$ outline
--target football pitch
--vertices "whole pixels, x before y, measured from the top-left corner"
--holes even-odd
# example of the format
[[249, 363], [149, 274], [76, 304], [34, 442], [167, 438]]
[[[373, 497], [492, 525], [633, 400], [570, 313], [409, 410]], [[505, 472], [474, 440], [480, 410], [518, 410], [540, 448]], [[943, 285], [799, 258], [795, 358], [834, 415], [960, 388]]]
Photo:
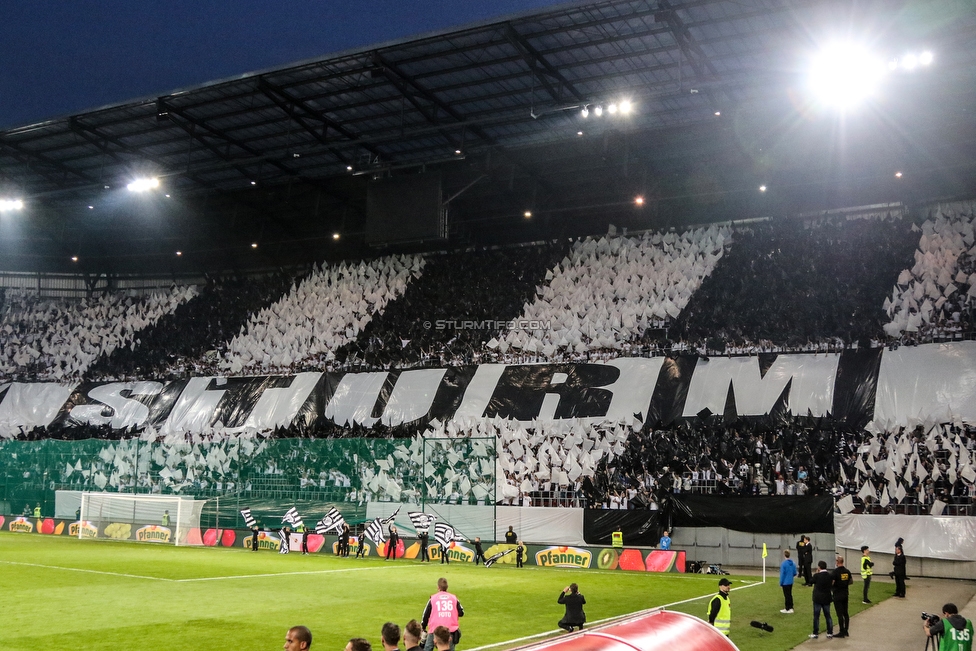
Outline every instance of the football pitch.
[[[365, 637], [380, 651], [379, 632], [383, 623], [419, 619], [439, 577], [444, 576], [464, 607], [460, 651], [501, 651], [553, 635], [564, 609], [555, 602], [561, 589], [575, 581], [586, 598], [588, 624], [660, 605], [701, 617], [718, 584], [715, 576], [526, 567], [422, 564], [417, 561], [341, 558], [322, 553], [308, 556], [236, 549], [189, 548], [5, 533], [0, 537], [0, 648], [11, 650], [102, 650], [132, 647], [185, 651], [214, 648], [238, 651], [267, 651], [281, 648], [287, 628], [303, 623], [313, 631], [313, 649], [340, 651], [350, 637]], [[732, 576], [733, 640], [741, 650], [776, 651], [791, 648], [805, 640], [811, 625], [810, 592], [796, 587], [796, 615], [781, 615], [782, 594], [771, 570], [764, 585], [758, 576]], [[773, 635], [748, 626], [750, 620], [767, 621], [777, 629]], [[889, 597], [892, 587], [880, 584], [877, 597]], [[851, 602], [852, 615], [865, 607]]]

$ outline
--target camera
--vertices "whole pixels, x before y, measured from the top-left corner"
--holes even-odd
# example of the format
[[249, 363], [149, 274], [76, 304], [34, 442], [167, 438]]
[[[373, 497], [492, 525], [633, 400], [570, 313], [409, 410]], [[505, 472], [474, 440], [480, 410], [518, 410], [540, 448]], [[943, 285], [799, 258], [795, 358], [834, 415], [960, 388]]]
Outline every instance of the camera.
[[923, 611], [921, 614], [921, 619], [927, 622], [930, 626], [938, 622], [942, 618], [938, 615], [933, 615]]

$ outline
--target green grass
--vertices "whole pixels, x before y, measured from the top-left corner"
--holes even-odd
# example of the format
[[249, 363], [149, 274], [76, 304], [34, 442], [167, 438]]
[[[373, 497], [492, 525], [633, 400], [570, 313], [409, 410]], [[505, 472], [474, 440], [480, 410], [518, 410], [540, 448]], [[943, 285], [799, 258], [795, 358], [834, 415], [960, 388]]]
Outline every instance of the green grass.
[[[420, 616], [439, 576], [446, 576], [464, 606], [461, 651], [553, 630], [563, 608], [555, 603], [559, 590], [575, 580], [587, 599], [586, 611], [590, 622], [643, 609], [694, 599], [671, 608], [703, 617], [707, 598], [716, 591], [715, 576], [552, 569], [426, 564], [403, 560], [387, 563], [378, 559], [337, 559], [328, 554], [279, 556], [273, 553], [160, 546], [5, 533], [0, 534], [0, 601], [2, 648], [9, 650], [102, 650], [133, 646], [181, 651], [216, 648], [238, 651], [266, 651], [279, 648], [288, 627], [302, 623], [313, 630], [315, 649], [341, 649], [350, 637], [366, 637], [379, 650], [379, 629], [386, 620], [402, 624]], [[781, 615], [782, 594], [772, 573], [765, 584], [757, 584], [758, 576], [734, 576], [732, 640], [744, 651], [779, 651], [797, 646], [811, 632], [812, 618], [809, 589], [795, 587], [796, 615]], [[871, 595], [876, 602], [892, 594], [891, 584], [875, 584]], [[765, 635], [747, 625], [752, 619], [769, 622], [777, 631]], [[859, 584], [852, 585], [851, 615], [862, 610]], [[509, 642], [495, 648], [504, 649], [519, 645]]]

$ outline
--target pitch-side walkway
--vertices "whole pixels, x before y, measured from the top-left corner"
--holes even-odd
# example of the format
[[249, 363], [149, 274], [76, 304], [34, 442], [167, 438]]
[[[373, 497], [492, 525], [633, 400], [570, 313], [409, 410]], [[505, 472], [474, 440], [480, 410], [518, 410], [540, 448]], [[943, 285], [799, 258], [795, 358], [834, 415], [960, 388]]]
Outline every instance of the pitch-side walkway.
[[[819, 639], [807, 641], [796, 648], [806, 651], [829, 648], [838, 651], [850, 649], [860, 651], [925, 651], [926, 639], [922, 626], [921, 613], [941, 614], [941, 606], [946, 603], [955, 603], [965, 617], [976, 620], [976, 582], [913, 577], [908, 583], [907, 599], [890, 598], [851, 618], [850, 637], [827, 640], [822, 630]], [[859, 582], [851, 589], [851, 598], [860, 597]]]

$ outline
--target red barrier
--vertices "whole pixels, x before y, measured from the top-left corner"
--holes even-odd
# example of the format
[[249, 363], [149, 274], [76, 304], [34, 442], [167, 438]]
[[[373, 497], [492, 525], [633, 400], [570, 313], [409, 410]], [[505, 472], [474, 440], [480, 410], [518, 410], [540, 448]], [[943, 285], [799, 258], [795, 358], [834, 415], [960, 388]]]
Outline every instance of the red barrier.
[[647, 651], [673, 651], [677, 649], [693, 649], [697, 651], [738, 651], [734, 643], [705, 621], [684, 613], [662, 610], [656, 610], [651, 612], [633, 616], [613, 623], [554, 638], [520, 648], [519, 651]]

